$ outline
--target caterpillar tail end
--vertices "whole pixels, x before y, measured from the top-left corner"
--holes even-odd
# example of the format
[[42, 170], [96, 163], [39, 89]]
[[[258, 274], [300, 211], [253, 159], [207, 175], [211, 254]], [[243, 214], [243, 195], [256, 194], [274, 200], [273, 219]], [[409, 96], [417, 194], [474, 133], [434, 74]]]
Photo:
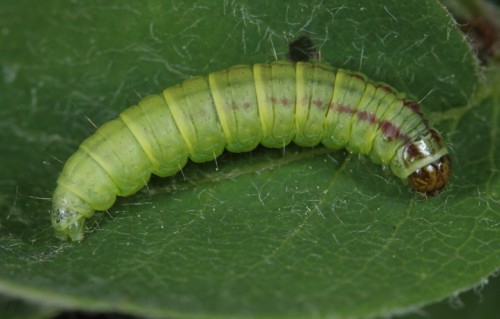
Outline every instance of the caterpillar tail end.
[[67, 240], [69, 238], [74, 241], [82, 240], [84, 236], [84, 230], [85, 220], [93, 215], [94, 209], [83, 200], [72, 192], [68, 191], [65, 187], [60, 186], [56, 188], [53, 197], [51, 215], [51, 221], [57, 237], [63, 240]]
[[52, 225], [54, 228], [56, 235], [56, 237], [62, 240], [67, 240], [69, 236], [69, 238], [74, 241], [83, 240], [83, 227], [85, 224], [85, 217], [79, 214], [75, 211], [71, 209], [63, 208], [55, 208], [52, 212]]
[[74, 241], [79, 241], [84, 238], [83, 233], [84, 226], [85, 222], [85, 217], [74, 210], [66, 208], [53, 208], [52, 213], [52, 224], [56, 233], [56, 237], [62, 240], [67, 240], [69, 236], [69, 238]]

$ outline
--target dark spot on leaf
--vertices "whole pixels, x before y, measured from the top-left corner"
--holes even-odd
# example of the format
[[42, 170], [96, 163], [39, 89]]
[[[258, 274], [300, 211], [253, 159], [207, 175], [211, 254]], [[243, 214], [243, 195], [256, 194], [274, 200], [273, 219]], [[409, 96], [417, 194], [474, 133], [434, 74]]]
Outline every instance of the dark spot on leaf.
[[318, 51], [316, 47], [310, 38], [306, 36], [302, 36], [297, 39], [289, 44], [288, 59], [293, 62], [306, 62], [312, 60], [318, 60]]

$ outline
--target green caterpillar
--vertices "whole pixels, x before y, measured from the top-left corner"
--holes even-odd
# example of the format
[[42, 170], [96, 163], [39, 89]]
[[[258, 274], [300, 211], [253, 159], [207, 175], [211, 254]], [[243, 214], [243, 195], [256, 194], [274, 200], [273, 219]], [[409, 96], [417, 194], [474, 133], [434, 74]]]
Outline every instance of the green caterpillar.
[[117, 196], [129, 196], [145, 186], [152, 173], [162, 177], [173, 175], [183, 167], [189, 158], [194, 162], [212, 161], [226, 149], [231, 152], [248, 152], [260, 144], [272, 148], [281, 148], [293, 141], [300, 146], [311, 147], [320, 143], [331, 149], [345, 148], [352, 153], [366, 154], [373, 162], [388, 166], [397, 177], [407, 180], [415, 191], [431, 196], [440, 192], [451, 176], [451, 163], [447, 149], [439, 133], [428, 125], [416, 103], [405, 99], [404, 95], [386, 84], [373, 82], [361, 73], [339, 69], [320, 63], [276, 61], [270, 64], [238, 65], [226, 70], [213, 73], [206, 78], [196, 77], [166, 89], [161, 94], [147, 97], [121, 113], [118, 118], [107, 122], [81, 144], [78, 151], [69, 158], [59, 177], [53, 198], [52, 223], [58, 237], [82, 240], [85, 219], [91, 217], [96, 210], [104, 211], [113, 205]]

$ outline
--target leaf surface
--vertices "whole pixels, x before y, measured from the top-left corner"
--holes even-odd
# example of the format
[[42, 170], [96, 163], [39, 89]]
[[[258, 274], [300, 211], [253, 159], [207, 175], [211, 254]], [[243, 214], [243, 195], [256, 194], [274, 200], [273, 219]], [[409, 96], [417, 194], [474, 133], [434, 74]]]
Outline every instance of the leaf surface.
[[[499, 131], [498, 97], [469, 105], [477, 80], [477, 67], [467, 43], [444, 9], [434, 1], [336, 1], [293, 4], [283, 1], [182, 2], [151, 1], [147, 3], [109, 1], [105, 3], [6, 1], [0, 6], [1, 51], [0, 57], [3, 79], [0, 83], [0, 170], [3, 176], [0, 185], [0, 291], [7, 295], [63, 308], [124, 312], [141, 316], [218, 318], [240, 316], [266, 318], [320, 316], [342, 318], [380, 315], [436, 301], [475, 284], [500, 265], [498, 149]], [[58, 242], [49, 224], [50, 199], [62, 163], [95, 128], [146, 96], [195, 75], [203, 75], [238, 64], [248, 64], [286, 59], [288, 43], [305, 34], [317, 45], [322, 60], [338, 67], [361, 71], [374, 79], [384, 81], [422, 103], [423, 111], [451, 143], [455, 177], [440, 196], [424, 200], [388, 172], [358, 156], [317, 147], [311, 149], [288, 146], [283, 150], [259, 148], [247, 154], [225, 154], [214, 163], [188, 164], [175, 178], [154, 179], [138, 194], [122, 199], [107, 213], [96, 214], [82, 243]]]

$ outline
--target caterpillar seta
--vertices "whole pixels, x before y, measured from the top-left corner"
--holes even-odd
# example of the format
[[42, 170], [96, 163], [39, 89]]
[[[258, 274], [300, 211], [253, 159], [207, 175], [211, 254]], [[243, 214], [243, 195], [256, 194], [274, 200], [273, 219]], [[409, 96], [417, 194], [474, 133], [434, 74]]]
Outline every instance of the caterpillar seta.
[[365, 154], [375, 163], [388, 166], [394, 175], [407, 181], [412, 189], [427, 196], [434, 196], [443, 189], [451, 174], [451, 161], [445, 144], [439, 133], [428, 124], [417, 103], [406, 99], [404, 95], [386, 84], [372, 81], [361, 73], [335, 68], [323, 63], [277, 61], [269, 64], [237, 65], [225, 70], [209, 74], [208, 78], [196, 77], [165, 89], [161, 94], [149, 96], [122, 112], [118, 117], [102, 125], [94, 134], [83, 141], [78, 150], [67, 161], [57, 181], [51, 214], [52, 224], [59, 238], [82, 240], [84, 221], [98, 211], [108, 210], [114, 203], [117, 196], [128, 196], [143, 188], [153, 173], [163, 178], [179, 172], [189, 159], [198, 163], [213, 160], [226, 149], [231, 152], [249, 152], [261, 144], [266, 147], [280, 148], [292, 142], [300, 146], [311, 147], [320, 144], [332, 149], [344, 148], [353, 153]]

